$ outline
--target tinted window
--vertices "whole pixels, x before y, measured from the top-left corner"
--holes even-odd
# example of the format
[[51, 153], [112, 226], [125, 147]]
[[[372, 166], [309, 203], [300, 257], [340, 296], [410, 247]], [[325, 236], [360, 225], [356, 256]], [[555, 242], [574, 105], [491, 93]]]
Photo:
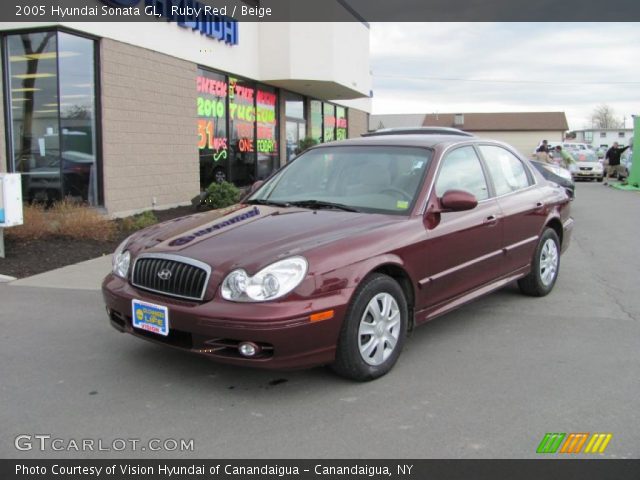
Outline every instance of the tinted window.
[[497, 196], [502, 195], [528, 187], [531, 184], [524, 165], [517, 157], [502, 147], [485, 145], [479, 147], [482, 154], [487, 164], [491, 177], [493, 181]]
[[479, 201], [488, 198], [488, 190], [486, 180], [479, 160], [472, 146], [457, 149], [447, 154], [444, 158], [436, 184], [436, 192], [438, 196], [442, 196], [447, 190], [463, 190], [472, 193]]

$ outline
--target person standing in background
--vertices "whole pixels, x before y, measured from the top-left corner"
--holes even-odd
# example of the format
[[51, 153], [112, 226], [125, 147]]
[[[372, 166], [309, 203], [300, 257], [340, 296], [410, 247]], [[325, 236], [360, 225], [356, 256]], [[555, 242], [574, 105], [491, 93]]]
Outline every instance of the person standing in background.
[[575, 160], [571, 154], [565, 150], [564, 151], [560, 145], [558, 145], [555, 149], [558, 154], [559, 154], [561, 159], [560, 161], [560, 165], [565, 168], [569, 170], [571, 165], [576, 163]]
[[536, 150], [536, 156], [537, 160], [549, 163], [549, 151], [548, 144], [547, 140], [542, 140], [542, 142], [538, 147]]
[[629, 148], [629, 146], [623, 147], [619, 147], [618, 142], [614, 142], [611, 148], [608, 149], [605, 156], [605, 165], [607, 165], [606, 174], [605, 180], [603, 184], [608, 186], [608, 180], [612, 173], [617, 175], [615, 176], [624, 176], [625, 172], [620, 163], [621, 155], [623, 152]]

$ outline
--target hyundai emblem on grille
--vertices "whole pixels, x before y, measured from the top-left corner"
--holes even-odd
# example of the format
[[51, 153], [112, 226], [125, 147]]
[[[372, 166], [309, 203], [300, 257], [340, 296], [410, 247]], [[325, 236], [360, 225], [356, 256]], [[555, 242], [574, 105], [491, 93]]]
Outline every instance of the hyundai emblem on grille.
[[165, 268], [163, 269], [157, 273], [157, 275], [160, 279], [165, 281], [171, 278], [172, 272], [167, 268]]

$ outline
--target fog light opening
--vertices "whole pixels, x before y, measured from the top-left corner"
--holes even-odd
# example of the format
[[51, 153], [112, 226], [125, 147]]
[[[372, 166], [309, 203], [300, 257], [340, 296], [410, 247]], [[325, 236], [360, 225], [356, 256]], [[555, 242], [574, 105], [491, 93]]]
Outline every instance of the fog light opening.
[[245, 357], [253, 357], [257, 355], [261, 352], [261, 347], [256, 344], [252, 342], [241, 342], [238, 346], [238, 350], [241, 355]]

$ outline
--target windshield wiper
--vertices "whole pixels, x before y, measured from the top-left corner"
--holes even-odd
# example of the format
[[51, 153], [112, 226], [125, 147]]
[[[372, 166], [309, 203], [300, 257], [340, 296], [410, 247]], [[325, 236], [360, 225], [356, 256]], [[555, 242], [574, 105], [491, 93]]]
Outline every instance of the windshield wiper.
[[255, 205], [264, 205], [269, 206], [286, 207], [284, 208], [291, 206], [291, 203], [287, 202], [280, 202], [263, 199], [254, 199], [246, 202], [245, 201], [246, 204]]
[[297, 206], [305, 208], [316, 208], [320, 209], [324, 208], [341, 210], [351, 212], [360, 212], [360, 210], [343, 204], [330, 202], [319, 200], [303, 200], [299, 201], [294, 201], [289, 203], [290, 205]]

